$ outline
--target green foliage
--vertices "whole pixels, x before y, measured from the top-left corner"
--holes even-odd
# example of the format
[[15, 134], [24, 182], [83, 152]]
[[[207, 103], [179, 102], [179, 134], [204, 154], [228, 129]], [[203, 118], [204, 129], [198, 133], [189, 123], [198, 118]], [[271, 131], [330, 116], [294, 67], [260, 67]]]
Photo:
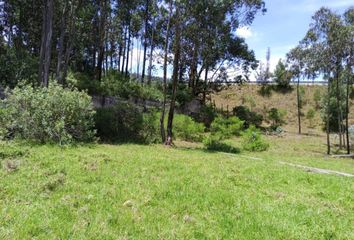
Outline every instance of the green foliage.
[[205, 138], [204, 137], [203, 143], [206, 149], [210, 151], [214, 151], [230, 153], [239, 153], [240, 151], [239, 149], [232, 146], [223, 142], [222, 142], [220, 137], [216, 135], [210, 134], [210, 135]]
[[312, 109], [309, 109], [306, 115], [306, 119], [309, 120], [310, 124], [310, 127], [314, 126], [313, 125], [313, 120], [315, 116], [316, 112], [315, 110], [311, 108]]
[[242, 145], [245, 150], [253, 152], [258, 152], [265, 151], [269, 148], [269, 144], [263, 140], [260, 131], [254, 126], [250, 126], [250, 128], [249, 128], [243, 132], [242, 136], [243, 140]]
[[0, 85], [12, 88], [16, 86], [20, 81], [27, 80], [28, 82], [35, 83], [37, 79], [38, 60], [27, 52], [21, 49], [17, 49], [11, 48], [7, 46], [1, 47], [0, 45]]
[[222, 116], [219, 116], [212, 122], [210, 130], [213, 135], [217, 135], [221, 137], [222, 139], [226, 139], [231, 137], [234, 136], [238, 136], [240, 135], [244, 125], [244, 121], [243, 121], [236, 117], [231, 117], [227, 118]]
[[78, 141], [82, 142], [94, 140], [95, 131], [93, 129], [94, 123], [93, 119], [95, 112], [91, 103], [91, 98], [84, 92], [80, 92], [74, 89], [66, 89], [56, 84], [50, 84], [49, 88], [34, 88], [28, 85], [19, 86], [12, 91], [8, 93], [7, 99], [3, 101], [1, 112], [2, 119], [1, 122], [5, 124], [5, 136], [11, 134], [21, 138], [36, 141], [43, 143], [48, 142], [52, 142], [60, 144], [67, 144]]
[[210, 128], [212, 122], [213, 122], [217, 115], [217, 113], [213, 107], [214, 106], [208, 105], [203, 105], [200, 112], [195, 116], [195, 118], [198, 122], [202, 122], [208, 128]]
[[263, 117], [262, 115], [257, 113], [250, 110], [245, 106], [238, 106], [233, 109], [233, 113], [240, 119], [243, 121], [244, 121], [244, 125], [247, 129], [250, 125], [254, 125], [258, 127], [261, 126], [261, 125], [263, 121]]
[[143, 99], [150, 100], [162, 100], [162, 94], [157, 87], [152, 84], [150, 86], [146, 85], [143, 86], [142, 84], [134, 80], [132, 80], [126, 77], [123, 74], [116, 71], [110, 71], [107, 75], [103, 77], [101, 85], [102, 94], [108, 96], [114, 96], [126, 99], [133, 98]]
[[[325, 94], [322, 99], [321, 110], [321, 116], [323, 124], [323, 128], [325, 131], [327, 124], [327, 114], [328, 106], [329, 108], [329, 123], [330, 127], [329, 128], [330, 132], [337, 132], [339, 131], [338, 120], [338, 116], [340, 113], [338, 106], [337, 99], [337, 94], [336, 87], [332, 86], [330, 91], [329, 107], [328, 105], [328, 93]], [[341, 91], [340, 102], [340, 107], [342, 111], [343, 116], [346, 116], [346, 104], [345, 100], [344, 91]]]
[[276, 129], [276, 128], [285, 124], [285, 117], [287, 113], [286, 110], [274, 108], [271, 108], [268, 114], [268, 118], [272, 123], [272, 128]]
[[105, 108], [98, 109], [95, 120], [96, 124], [97, 133], [101, 140], [109, 142], [116, 142], [120, 143], [125, 142], [152, 143], [157, 142], [159, 138], [158, 125], [158, 115], [154, 112], [143, 113], [137, 106], [127, 103], [119, 103], [114, 106]]
[[187, 141], [202, 142], [205, 129], [205, 128], [204, 124], [195, 122], [191, 117], [184, 115], [180, 114], [176, 114], [174, 118], [173, 125], [173, 129], [175, 137]]
[[97, 94], [107, 96], [112, 96], [125, 99], [136, 98], [136, 99], [155, 100], [162, 100], [162, 94], [158, 87], [153, 84], [149, 86], [145, 85], [143, 86], [138, 82], [134, 80], [128, 78], [123, 74], [119, 72], [111, 70], [103, 77], [101, 83], [95, 80], [87, 74], [69, 72], [68, 76], [67, 81], [70, 86], [74, 86], [78, 88], [83, 90], [87, 90], [91, 94]]
[[95, 81], [91, 75], [87, 73], [75, 72], [69, 71], [67, 77], [66, 82], [68, 86], [78, 88], [79, 90], [86, 91], [90, 94], [99, 94], [102, 92], [100, 84], [100, 83], [101, 82]]
[[[193, 100], [194, 96], [193, 96], [192, 91], [187, 85], [183, 84], [180, 84], [176, 87], [178, 88], [176, 94], [176, 101], [179, 106], [183, 106], [187, 103]], [[172, 95], [172, 84], [169, 84], [168, 89], [168, 94], [171, 95]]]
[[274, 79], [276, 83], [278, 88], [283, 89], [288, 89], [290, 88], [290, 84], [292, 77], [291, 71], [287, 70], [287, 66], [285, 65], [281, 59], [280, 59], [278, 63], [274, 72]]

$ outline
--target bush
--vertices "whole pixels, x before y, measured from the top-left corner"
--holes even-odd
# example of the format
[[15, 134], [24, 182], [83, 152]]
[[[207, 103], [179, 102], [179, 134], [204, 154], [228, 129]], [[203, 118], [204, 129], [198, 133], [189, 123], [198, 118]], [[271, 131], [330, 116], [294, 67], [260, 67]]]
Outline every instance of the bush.
[[210, 105], [203, 105], [200, 112], [195, 116], [195, 118], [198, 122], [202, 122], [208, 128], [210, 128], [211, 124], [217, 116], [217, 114], [214, 108]]
[[205, 129], [204, 125], [202, 123], [198, 123], [194, 121], [191, 117], [185, 115], [177, 114], [174, 118], [173, 124], [174, 136], [178, 138], [183, 140], [190, 141], [201, 142], [203, 138], [203, 136]]
[[267, 150], [269, 148], [269, 144], [263, 140], [260, 132], [255, 126], [251, 126], [250, 128], [245, 131], [242, 135], [243, 141], [242, 145], [245, 150], [253, 152], [259, 152]]
[[271, 108], [268, 114], [268, 119], [272, 121], [272, 128], [275, 129], [278, 127], [283, 125], [284, 123], [285, 125], [285, 121], [284, 119], [287, 113], [286, 110], [279, 109], [275, 108]]
[[151, 100], [162, 100], [162, 94], [158, 87], [153, 84], [149, 86], [143, 86], [138, 82], [131, 79], [127, 77], [123, 74], [116, 71], [109, 71], [102, 79], [102, 81], [100, 82], [93, 80], [91, 76], [87, 74], [81, 73], [68, 72], [67, 82], [69, 86], [74, 86], [78, 88], [83, 90], [87, 90], [91, 94], [95, 94], [107, 96], [112, 96], [121, 98], [126, 99], [135, 98]]
[[258, 127], [260, 127], [263, 121], [263, 117], [262, 115], [255, 112], [250, 111], [246, 106], [238, 106], [233, 109], [234, 114], [240, 119], [245, 122], [244, 123], [245, 128], [247, 128], [252, 125], [254, 125]]
[[101, 140], [109, 142], [115, 142], [119, 143], [124, 142], [153, 143], [159, 141], [158, 122], [158, 115], [154, 112], [143, 113], [137, 106], [127, 103], [119, 103], [114, 106], [100, 109], [97, 110], [95, 121], [96, 123], [97, 133]]
[[82, 142], [94, 140], [95, 131], [93, 129], [94, 123], [93, 119], [95, 112], [91, 103], [91, 98], [84, 92], [80, 92], [74, 89], [66, 89], [56, 84], [50, 84], [48, 88], [34, 88], [28, 85], [23, 85], [14, 89], [11, 93], [7, 93], [8, 97], [3, 101], [2, 118], [1, 122], [5, 124], [6, 131], [2, 133], [3, 137], [10, 134], [24, 139], [38, 141], [42, 143], [51, 142], [62, 144], [68, 144], [77, 141]]
[[220, 137], [214, 135], [210, 135], [204, 139], [203, 142], [204, 145], [207, 150], [212, 151], [216, 151], [230, 153], [239, 153], [240, 151], [239, 149], [222, 142], [220, 138]]
[[281, 89], [289, 89], [290, 87], [290, 83], [293, 76], [292, 75], [291, 71], [287, 70], [288, 66], [280, 59], [278, 63], [274, 72], [274, 80], [277, 85], [278, 88]]
[[218, 135], [222, 138], [225, 139], [229, 138], [233, 136], [239, 136], [243, 128], [244, 124], [245, 123], [238, 118], [236, 117], [231, 117], [227, 118], [220, 116], [219, 116], [212, 122], [210, 130], [213, 135]]

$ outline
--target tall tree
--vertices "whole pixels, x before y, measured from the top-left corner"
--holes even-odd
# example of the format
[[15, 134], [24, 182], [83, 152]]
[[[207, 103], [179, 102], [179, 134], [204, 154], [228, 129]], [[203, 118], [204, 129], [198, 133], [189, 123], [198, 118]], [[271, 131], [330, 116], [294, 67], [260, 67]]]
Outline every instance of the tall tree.
[[105, 42], [106, 30], [106, 26], [108, 11], [108, 0], [99, 0], [99, 10], [98, 8], [99, 16], [99, 28], [98, 33], [99, 37], [98, 50], [97, 67], [96, 70], [96, 80], [101, 81], [102, 75], [102, 69], [105, 53]]
[[175, 16], [176, 14], [175, 23], [175, 33], [173, 50], [174, 52], [173, 68], [172, 81], [172, 92], [168, 117], [167, 126], [167, 137], [166, 142], [167, 146], [172, 144], [173, 134], [173, 121], [175, 108], [176, 98], [178, 79], [179, 68], [179, 64], [181, 52], [181, 27], [180, 10], [180, 6], [178, 2], [176, 4], [176, 11]]
[[49, 74], [51, 59], [51, 46], [53, 30], [53, 0], [45, 0], [45, 6], [43, 10], [42, 36], [40, 53], [39, 66], [39, 70], [38, 77], [39, 75], [39, 80], [44, 87], [48, 87], [49, 79]]
[[162, 141], [164, 144], [166, 141], [166, 135], [164, 122], [165, 122], [166, 103], [167, 101], [167, 75], [168, 55], [169, 42], [171, 22], [172, 12], [172, 0], [169, 0], [169, 12], [167, 20], [167, 27], [165, 37], [164, 50], [163, 71], [163, 99], [161, 115], [160, 120], [160, 130]]

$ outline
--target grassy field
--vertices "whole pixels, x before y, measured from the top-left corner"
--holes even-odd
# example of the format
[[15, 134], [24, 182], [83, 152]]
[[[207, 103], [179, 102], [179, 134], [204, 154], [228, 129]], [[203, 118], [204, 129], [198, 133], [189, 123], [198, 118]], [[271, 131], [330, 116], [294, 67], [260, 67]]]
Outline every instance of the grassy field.
[[[267, 137], [272, 143], [269, 152], [254, 154], [243, 152], [237, 155], [206, 152], [197, 144], [179, 143], [173, 148], [156, 145], [149, 146], [135, 145], [93, 145], [64, 148], [53, 146], [41, 146], [1, 142], [0, 157], [2, 168], [0, 172], [0, 239], [354, 239], [354, 178], [310, 173], [298, 168], [280, 164], [281, 161], [347, 172], [354, 173], [354, 160], [326, 158], [323, 154], [325, 147], [319, 137], [287, 135], [283, 137]], [[238, 145], [238, 139], [233, 139], [233, 144]]]

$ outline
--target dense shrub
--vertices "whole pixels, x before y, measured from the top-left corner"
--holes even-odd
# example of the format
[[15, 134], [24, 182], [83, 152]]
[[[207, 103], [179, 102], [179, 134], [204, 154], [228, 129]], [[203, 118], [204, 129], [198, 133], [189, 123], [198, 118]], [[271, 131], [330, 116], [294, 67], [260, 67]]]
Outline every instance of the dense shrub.
[[94, 123], [93, 118], [95, 113], [92, 106], [90, 97], [84, 92], [80, 92], [74, 89], [66, 89], [56, 84], [50, 84], [49, 88], [34, 88], [28, 85], [24, 85], [17, 87], [10, 93], [8, 93], [7, 99], [3, 101], [2, 105], [3, 109], [1, 111], [2, 118], [1, 122], [6, 125], [6, 131], [2, 133], [6, 135], [12, 134], [20, 138], [43, 142], [53, 142], [61, 144], [66, 144], [75, 141], [90, 141], [94, 139], [95, 132], [93, 129]]
[[198, 123], [194, 121], [191, 117], [185, 115], [177, 114], [174, 118], [173, 125], [173, 129], [175, 137], [176, 137], [183, 140], [190, 141], [201, 142], [203, 138], [203, 136], [205, 129], [204, 125], [202, 123]]
[[[24, 48], [18, 47], [10, 47], [6, 44], [1, 47], [1, 39], [0, 42], [0, 85], [9, 87], [13, 88], [21, 81], [25, 80], [31, 83], [35, 84], [37, 80], [38, 68], [38, 59], [27, 52], [22, 49]], [[0, 30], [2, 27], [0, 25]]]
[[277, 85], [277, 88], [280, 89], [290, 89], [290, 83], [293, 76], [292, 75], [291, 71], [287, 70], [288, 66], [280, 59], [278, 63], [274, 72], [274, 80]]
[[261, 126], [261, 125], [263, 121], [263, 117], [262, 115], [255, 112], [251, 111], [245, 106], [238, 106], [233, 109], [234, 114], [240, 119], [245, 122], [244, 123], [245, 128], [247, 128], [252, 125], [254, 125], [258, 127]]
[[285, 124], [285, 117], [287, 113], [286, 110], [274, 108], [271, 108], [268, 114], [268, 117], [271, 122], [273, 130], [274, 129], [276, 129], [276, 128]]
[[222, 138], [225, 139], [229, 138], [233, 136], [238, 136], [240, 135], [244, 125], [243, 121], [236, 117], [231, 117], [227, 118], [220, 116], [219, 116], [212, 122], [210, 130], [213, 135], [218, 135]]
[[69, 71], [66, 79], [66, 83], [68, 86], [78, 88], [79, 90], [86, 91], [91, 95], [96, 94], [101, 94], [102, 90], [101, 88], [101, 84], [99, 81], [95, 81], [90, 74], [86, 73], [76, 72]]
[[[191, 90], [187, 85], [183, 84], [179, 84], [178, 87], [176, 94], [176, 101], [177, 105], [181, 107], [185, 105], [187, 103], [193, 100], [194, 96]], [[168, 87], [168, 94], [171, 95], [172, 93], [172, 83], [170, 83]]]
[[267, 150], [269, 148], [269, 144], [263, 140], [260, 132], [255, 126], [251, 126], [250, 128], [245, 131], [244, 132], [242, 135], [243, 141], [242, 143], [243, 149], [248, 150], [246, 151], [258, 152]]
[[100, 109], [97, 110], [96, 118], [95, 118], [97, 133], [101, 140], [111, 142], [127, 142], [150, 143], [155, 142], [159, 139], [158, 130], [158, 116], [153, 112], [143, 113], [141, 109], [134, 105], [127, 103], [119, 103], [114, 106]]
[[124, 75], [115, 71], [110, 71], [102, 80], [101, 87], [103, 95], [110, 96], [114, 96], [126, 99], [133, 98], [145, 99], [152, 100], [162, 100], [162, 94], [159, 90], [154, 84], [148, 85], [141, 85], [141, 83], [134, 80], [128, 78]]
[[212, 134], [208, 136], [203, 140], [203, 143], [206, 149], [210, 151], [216, 151], [230, 153], [239, 153], [240, 151], [239, 149], [222, 142], [219, 136], [213, 135]]
[[141, 83], [127, 77], [123, 74], [119, 72], [115, 71], [110, 71], [102, 78], [102, 82], [94, 81], [90, 75], [81, 73], [77, 73], [69, 72], [67, 79], [68, 85], [76, 87], [83, 90], [87, 90], [91, 94], [95, 94], [109, 96], [113, 96], [125, 99], [136, 98], [140, 99], [153, 100], [162, 100], [162, 94], [158, 87], [153, 84], [148, 86], [146, 85], [142, 86]]
[[211, 124], [214, 120], [216, 118], [217, 114], [214, 108], [210, 105], [203, 105], [200, 111], [195, 117], [195, 119], [199, 122], [204, 123], [204, 125], [208, 128], [210, 128]]

